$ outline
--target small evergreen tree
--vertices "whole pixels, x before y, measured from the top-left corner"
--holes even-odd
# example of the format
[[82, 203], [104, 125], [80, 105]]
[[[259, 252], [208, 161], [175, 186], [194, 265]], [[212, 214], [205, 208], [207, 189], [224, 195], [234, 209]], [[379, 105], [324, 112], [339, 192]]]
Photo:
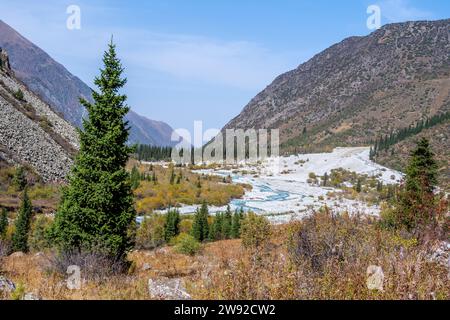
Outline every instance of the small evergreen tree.
[[15, 94], [13, 94], [15, 98], [21, 101], [25, 101], [24, 99], [24, 95], [22, 90], [20, 88], [15, 92], [13, 93]]
[[383, 190], [383, 182], [381, 181], [377, 181], [377, 192], [380, 192], [380, 194]]
[[208, 207], [205, 201], [200, 208], [201, 209], [197, 209], [194, 219], [192, 227], [192, 235], [196, 240], [201, 242], [207, 239], [209, 234], [208, 215], [209, 217]]
[[129, 174], [126, 170], [125, 166], [133, 149], [127, 145], [130, 127], [124, 117], [129, 112], [129, 108], [126, 104], [126, 96], [118, 92], [125, 85], [126, 79], [122, 77], [123, 69], [120, 61], [117, 57], [115, 46], [111, 40], [103, 57], [104, 68], [100, 70], [100, 75], [94, 82], [100, 92], [92, 91], [94, 103], [81, 99], [81, 103], [86, 107], [89, 116], [83, 119], [83, 130], [78, 131], [80, 138], [80, 149], [70, 176], [68, 187], [64, 189], [61, 203], [57, 212], [52, 234], [55, 241], [64, 252], [82, 251], [98, 251], [116, 261], [125, 261], [126, 252], [133, 248], [129, 230], [136, 216]]
[[243, 218], [243, 216], [236, 210], [233, 216], [232, 223], [232, 228], [231, 237], [235, 239], [240, 237], [241, 221]]
[[171, 185], [173, 185], [175, 181], [175, 174], [173, 168], [172, 168], [170, 172], [170, 181], [169, 181]]
[[17, 218], [15, 224], [15, 231], [12, 238], [12, 247], [13, 251], [28, 252], [28, 238], [31, 224], [32, 212], [32, 205], [28, 195], [27, 187], [23, 192], [21, 204]]
[[358, 178], [357, 183], [355, 188], [356, 192], [361, 193], [362, 189], [362, 183], [360, 178], [359, 180]]
[[179, 234], [179, 232], [180, 214], [178, 210], [174, 209], [175, 210], [168, 210], [168, 212], [166, 216], [166, 222], [164, 228], [164, 237], [166, 241], [166, 242], [170, 242], [170, 240]]
[[8, 214], [6, 208], [2, 208], [0, 215], [0, 239], [5, 238], [8, 227]]
[[323, 182], [323, 186], [327, 186], [328, 182], [329, 179], [328, 174], [326, 171], [324, 175], [322, 178]]
[[141, 178], [140, 173], [137, 167], [135, 166], [134, 165], [130, 174], [131, 186], [131, 188], [134, 190], [138, 188], [139, 187]]
[[222, 225], [222, 233], [225, 239], [229, 239], [231, 238], [232, 230], [232, 215], [231, 210], [229, 205], [228, 204], [227, 209], [224, 215]]
[[222, 230], [223, 220], [223, 214], [219, 212], [215, 215], [212, 225], [211, 223], [209, 238], [212, 241], [222, 240], [223, 238]]
[[16, 190], [17, 191], [23, 191], [27, 185], [26, 174], [25, 170], [22, 166], [18, 166], [15, 171], [13, 178], [12, 183]]

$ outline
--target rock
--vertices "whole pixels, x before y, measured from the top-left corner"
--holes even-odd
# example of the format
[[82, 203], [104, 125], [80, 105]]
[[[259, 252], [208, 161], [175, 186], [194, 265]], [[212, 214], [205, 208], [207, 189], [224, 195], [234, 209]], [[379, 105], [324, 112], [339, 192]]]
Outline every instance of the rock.
[[150, 264], [146, 263], [144, 263], [142, 269], [144, 271], [150, 270], [152, 268]]
[[25, 293], [24, 298], [23, 296], [22, 300], [41, 300], [41, 298], [39, 296], [32, 293]]
[[22, 252], [15, 252], [11, 254], [10, 257], [13, 258], [17, 258], [25, 256], [26, 255]]
[[0, 276], [0, 291], [9, 292], [11, 292], [15, 290], [16, 288], [15, 284], [10, 280], [4, 277], [5, 276]]
[[148, 279], [148, 285], [149, 295], [153, 298], [165, 300], [190, 300], [191, 296], [187, 293], [182, 283], [181, 279], [158, 278], [160, 279]]
[[7, 51], [1, 48], [0, 49], [0, 68], [9, 74], [13, 73], [10, 65], [9, 57]]
[[448, 277], [450, 280], [450, 243], [443, 241], [442, 240], [433, 250], [432, 248], [432, 252], [429, 256], [429, 259], [434, 262], [439, 264], [447, 268], [448, 273]]
[[384, 275], [382, 268], [379, 266], [372, 265], [367, 268], [367, 288], [370, 290], [374, 290], [383, 291]]

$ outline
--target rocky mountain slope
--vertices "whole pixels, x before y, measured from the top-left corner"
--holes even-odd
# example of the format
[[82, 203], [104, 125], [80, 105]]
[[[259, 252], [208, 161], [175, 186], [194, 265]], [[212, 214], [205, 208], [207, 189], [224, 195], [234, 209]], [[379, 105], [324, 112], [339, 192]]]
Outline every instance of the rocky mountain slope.
[[411, 22], [387, 25], [366, 37], [351, 37], [325, 50], [297, 68], [280, 76], [249, 103], [237, 117], [227, 124], [225, 128], [279, 128], [282, 149], [286, 152], [324, 151], [336, 146], [353, 146], [366, 145], [381, 135], [389, 134], [397, 129], [407, 127], [421, 119], [450, 110], [450, 19], [430, 22]]
[[2, 48], [0, 54], [3, 58], [0, 67], [0, 161], [12, 164], [20, 164], [31, 168], [45, 181], [56, 181], [63, 180], [69, 171], [75, 151], [78, 147], [78, 140], [75, 128], [56, 113], [44, 102], [15, 77], [7, 62], [7, 55]]
[[[38, 47], [22, 36], [7, 24], [0, 20], [0, 46], [6, 49], [10, 56], [11, 65], [15, 72], [16, 76], [55, 110], [63, 115], [65, 119], [75, 126], [81, 126], [81, 121], [85, 111], [83, 107], [79, 104], [79, 98], [82, 97], [92, 101], [90, 88], [78, 78], [70, 73], [65, 67], [55, 61], [46, 53]], [[131, 111], [127, 117], [131, 126], [130, 142], [137, 143], [165, 146], [174, 144], [171, 140], [171, 135], [173, 130], [168, 124], [148, 119]]]

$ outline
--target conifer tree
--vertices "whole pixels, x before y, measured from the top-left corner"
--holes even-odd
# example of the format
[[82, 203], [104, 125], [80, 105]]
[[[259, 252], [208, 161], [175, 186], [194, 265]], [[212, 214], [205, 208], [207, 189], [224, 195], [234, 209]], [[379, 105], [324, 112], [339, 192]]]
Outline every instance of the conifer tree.
[[167, 242], [168, 242], [173, 238], [179, 234], [179, 230], [180, 214], [178, 210], [174, 209], [172, 210], [168, 210], [168, 211], [164, 228], [164, 237], [166, 241]]
[[137, 167], [135, 166], [133, 166], [130, 176], [131, 182], [131, 188], [134, 190], [138, 188], [139, 187], [141, 178], [140, 173]]
[[173, 185], [175, 181], [175, 174], [173, 168], [172, 168], [170, 172], [170, 184]]
[[232, 230], [231, 237], [235, 239], [240, 237], [241, 220], [243, 219], [242, 215], [236, 210], [233, 216], [232, 223]]
[[377, 181], [377, 192], [382, 192], [383, 190], [383, 182], [381, 181]]
[[231, 238], [232, 228], [232, 215], [231, 210], [229, 205], [228, 204], [227, 209], [224, 215], [222, 225], [222, 233], [225, 239], [229, 239]]
[[211, 223], [209, 238], [212, 241], [220, 240], [223, 239], [222, 229], [223, 221], [223, 214], [219, 212], [215, 215], [212, 225]]
[[207, 239], [209, 234], [208, 216], [209, 216], [208, 208], [206, 202], [204, 202], [199, 210], [198, 208], [197, 210], [194, 219], [192, 229], [192, 235], [196, 240], [201, 242]]
[[434, 159], [434, 155], [431, 149], [429, 142], [426, 138], [422, 138], [418, 143], [416, 149], [412, 152], [410, 160], [406, 170], [406, 190], [410, 192], [419, 193], [425, 193], [432, 194], [437, 184], [437, 165]]
[[325, 173], [322, 179], [323, 179], [323, 186], [327, 186], [328, 182], [328, 174], [326, 171]]
[[361, 179], [358, 179], [357, 182], [357, 184], [355, 188], [356, 192], [361, 193], [362, 189], [362, 184]]
[[52, 234], [62, 250], [68, 252], [86, 250], [98, 250], [116, 260], [124, 260], [126, 253], [133, 246], [129, 234], [129, 228], [136, 216], [133, 204], [133, 198], [129, 174], [125, 171], [125, 166], [133, 149], [127, 145], [129, 130], [128, 122], [124, 120], [125, 115], [129, 112], [129, 108], [126, 104], [126, 96], [118, 92], [126, 83], [126, 79], [122, 77], [123, 69], [120, 61], [117, 57], [115, 46], [111, 40], [103, 57], [103, 67], [100, 71], [100, 76], [96, 77], [94, 82], [100, 92], [92, 91], [94, 103], [90, 103], [83, 99], [79, 99], [88, 112], [88, 117], [83, 120], [83, 129], [78, 131], [80, 138], [80, 149], [70, 176], [68, 187], [64, 189], [61, 203], [57, 212]]
[[6, 234], [8, 227], [8, 214], [6, 208], [2, 208], [0, 215], [0, 239], [4, 238], [6, 235]]
[[25, 170], [22, 166], [18, 166], [15, 171], [13, 178], [12, 183], [17, 191], [23, 191], [27, 185], [26, 175]]
[[428, 139], [422, 138], [418, 143], [416, 149], [411, 153], [411, 157], [408, 165], [406, 169], [406, 179], [404, 187], [399, 197], [399, 204], [396, 211], [397, 223], [399, 227], [405, 227], [408, 231], [416, 230], [417, 227], [424, 226], [430, 223], [435, 219], [434, 214], [436, 207], [434, 191], [437, 184], [437, 165], [434, 159], [434, 155], [432, 151]]
[[28, 195], [27, 187], [23, 192], [21, 204], [17, 218], [15, 224], [15, 231], [12, 238], [12, 248], [15, 252], [19, 251], [24, 252], [28, 252], [29, 249], [28, 244], [28, 238], [31, 224], [32, 212], [32, 205]]

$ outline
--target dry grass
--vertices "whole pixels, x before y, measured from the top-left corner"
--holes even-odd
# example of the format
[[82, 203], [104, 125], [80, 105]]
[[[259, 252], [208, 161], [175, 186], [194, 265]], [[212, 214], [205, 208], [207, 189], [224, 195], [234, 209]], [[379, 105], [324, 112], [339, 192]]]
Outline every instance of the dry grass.
[[[450, 285], [447, 267], [431, 260], [433, 243], [421, 245], [414, 239], [407, 239], [389, 231], [380, 229], [374, 221], [356, 217], [335, 217], [325, 212], [303, 221], [272, 227], [270, 239], [262, 247], [245, 249], [239, 240], [228, 240], [204, 244], [200, 253], [193, 257], [176, 253], [173, 247], [164, 247], [149, 251], [134, 251], [129, 254], [131, 267], [128, 273], [97, 280], [84, 280], [81, 290], [68, 290], [65, 284], [65, 276], [51, 271], [50, 253], [17, 257], [11, 256], [5, 258], [0, 272], [17, 284], [23, 284], [26, 292], [32, 292], [46, 299], [150, 299], [147, 289], [148, 278], [179, 278], [183, 280], [187, 290], [194, 299], [410, 299], [450, 299]], [[382, 266], [385, 277], [383, 291], [369, 291], [366, 286], [366, 270], [369, 265]]]

